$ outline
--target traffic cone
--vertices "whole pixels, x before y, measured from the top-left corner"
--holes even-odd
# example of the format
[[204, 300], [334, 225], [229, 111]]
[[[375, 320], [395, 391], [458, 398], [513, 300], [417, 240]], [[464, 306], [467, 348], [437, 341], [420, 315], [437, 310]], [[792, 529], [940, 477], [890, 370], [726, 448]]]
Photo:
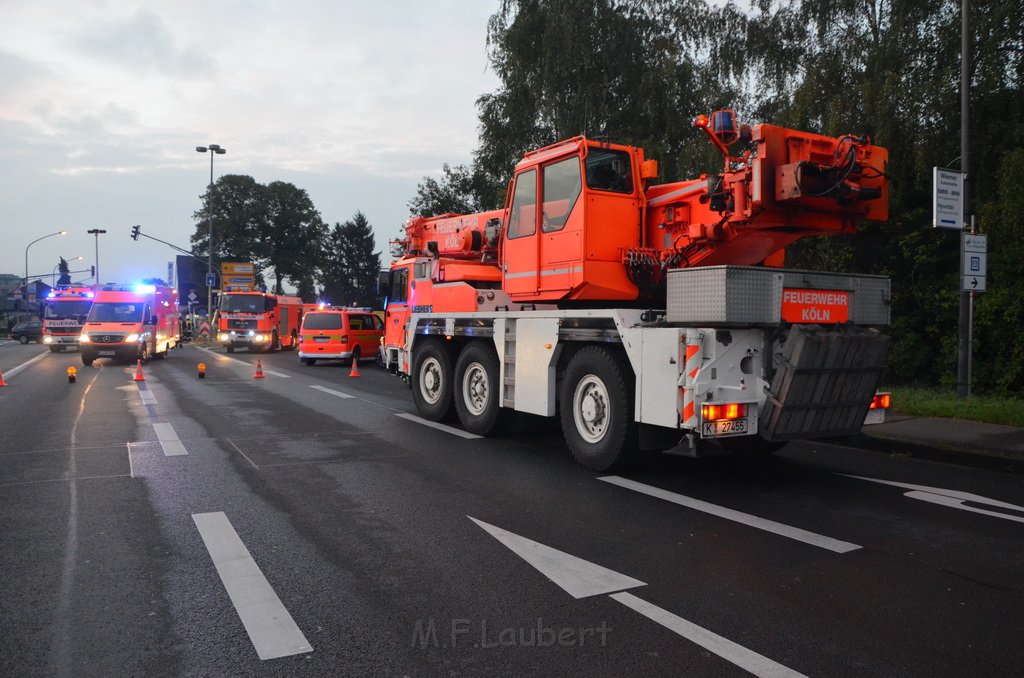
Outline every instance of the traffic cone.
[[349, 377], [361, 377], [358, 369], [358, 358], [353, 358], [350, 372]]
[[0, 371], [0, 387], [5, 387], [9, 385], [4, 381], [2, 371]]
[[76, 368], [72, 366], [73, 367], [68, 367], [66, 373], [67, 373], [68, 383], [76, 383], [76, 378], [77, 372]]
[[142, 381], [146, 381], [142, 371], [141, 358], [137, 362], [137, 368], [134, 376], [132, 380], [137, 382]]
[[264, 375], [261, 364], [261, 359], [258, 358], [257, 361], [256, 372], [253, 378], [260, 379], [264, 378]]

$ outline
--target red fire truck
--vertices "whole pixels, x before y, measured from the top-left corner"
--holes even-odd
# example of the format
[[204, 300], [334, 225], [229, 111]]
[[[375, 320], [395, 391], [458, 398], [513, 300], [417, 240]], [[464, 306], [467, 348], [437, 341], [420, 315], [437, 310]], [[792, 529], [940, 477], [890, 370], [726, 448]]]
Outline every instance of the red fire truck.
[[220, 295], [217, 340], [230, 354], [238, 347], [245, 347], [252, 351], [272, 351], [284, 348], [293, 349], [297, 346], [302, 317], [305, 311], [317, 307], [312, 304], [304, 304], [299, 296], [279, 295], [261, 292], [227, 292]]

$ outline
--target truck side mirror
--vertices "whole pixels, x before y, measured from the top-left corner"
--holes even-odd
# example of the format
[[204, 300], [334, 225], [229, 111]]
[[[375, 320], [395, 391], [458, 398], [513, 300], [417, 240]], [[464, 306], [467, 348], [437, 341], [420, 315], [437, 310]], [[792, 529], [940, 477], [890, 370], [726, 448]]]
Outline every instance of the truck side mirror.
[[386, 297], [390, 296], [390, 271], [379, 271], [377, 283], [377, 290], [378, 296]]
[[155, 314], [149, 318], [149, 320], [148, 324], [153, 325], [157, 325], [158, 323], [158, 318]]

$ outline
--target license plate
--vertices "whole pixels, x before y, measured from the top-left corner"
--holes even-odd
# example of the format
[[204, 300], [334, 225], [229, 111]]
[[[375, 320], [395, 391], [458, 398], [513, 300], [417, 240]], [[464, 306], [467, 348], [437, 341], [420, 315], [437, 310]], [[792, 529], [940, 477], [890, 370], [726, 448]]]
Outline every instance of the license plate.
[[328, 337], [315, 337], [314, 340], [315, 343], [326, 343], [330, 340], [329, 339]]
[[98, 354], [100, 356], [112, 356], [116, 355], [116, 351], [99, 351]]
[[748, 431], [748, 419], [738, 419], [736, 420], [729, 420], [709, 422], [702, 423], [702, 437], [709, 437], [746, 434]]

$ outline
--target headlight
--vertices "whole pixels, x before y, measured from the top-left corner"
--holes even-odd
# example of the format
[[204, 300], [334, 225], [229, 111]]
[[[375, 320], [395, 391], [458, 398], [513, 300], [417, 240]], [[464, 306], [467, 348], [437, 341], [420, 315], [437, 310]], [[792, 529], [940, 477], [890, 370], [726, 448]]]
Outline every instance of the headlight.
[[43, 339], [43, 343], [48, 344], [52, 344], [54, 340], [52, 336], [50, 335], [44, 335]]
[[222, 342], [226, 342], [230, 340], [230, 336], [227, 333], [223, 333], [219, 335], [219, 340]]
[[87, 333], [82, 333], [80, 336], [80, 343], [90, 343], [91, 341], [90, 337]]
[[253, 339], [257, 343], [266, 341], [267, 339], [265, 335], [259, 334], [261, 335], [255, 335]]
[[133, 333], [125, 337], [124, 343], [131, 343], [139, 341], [139, 334]]

